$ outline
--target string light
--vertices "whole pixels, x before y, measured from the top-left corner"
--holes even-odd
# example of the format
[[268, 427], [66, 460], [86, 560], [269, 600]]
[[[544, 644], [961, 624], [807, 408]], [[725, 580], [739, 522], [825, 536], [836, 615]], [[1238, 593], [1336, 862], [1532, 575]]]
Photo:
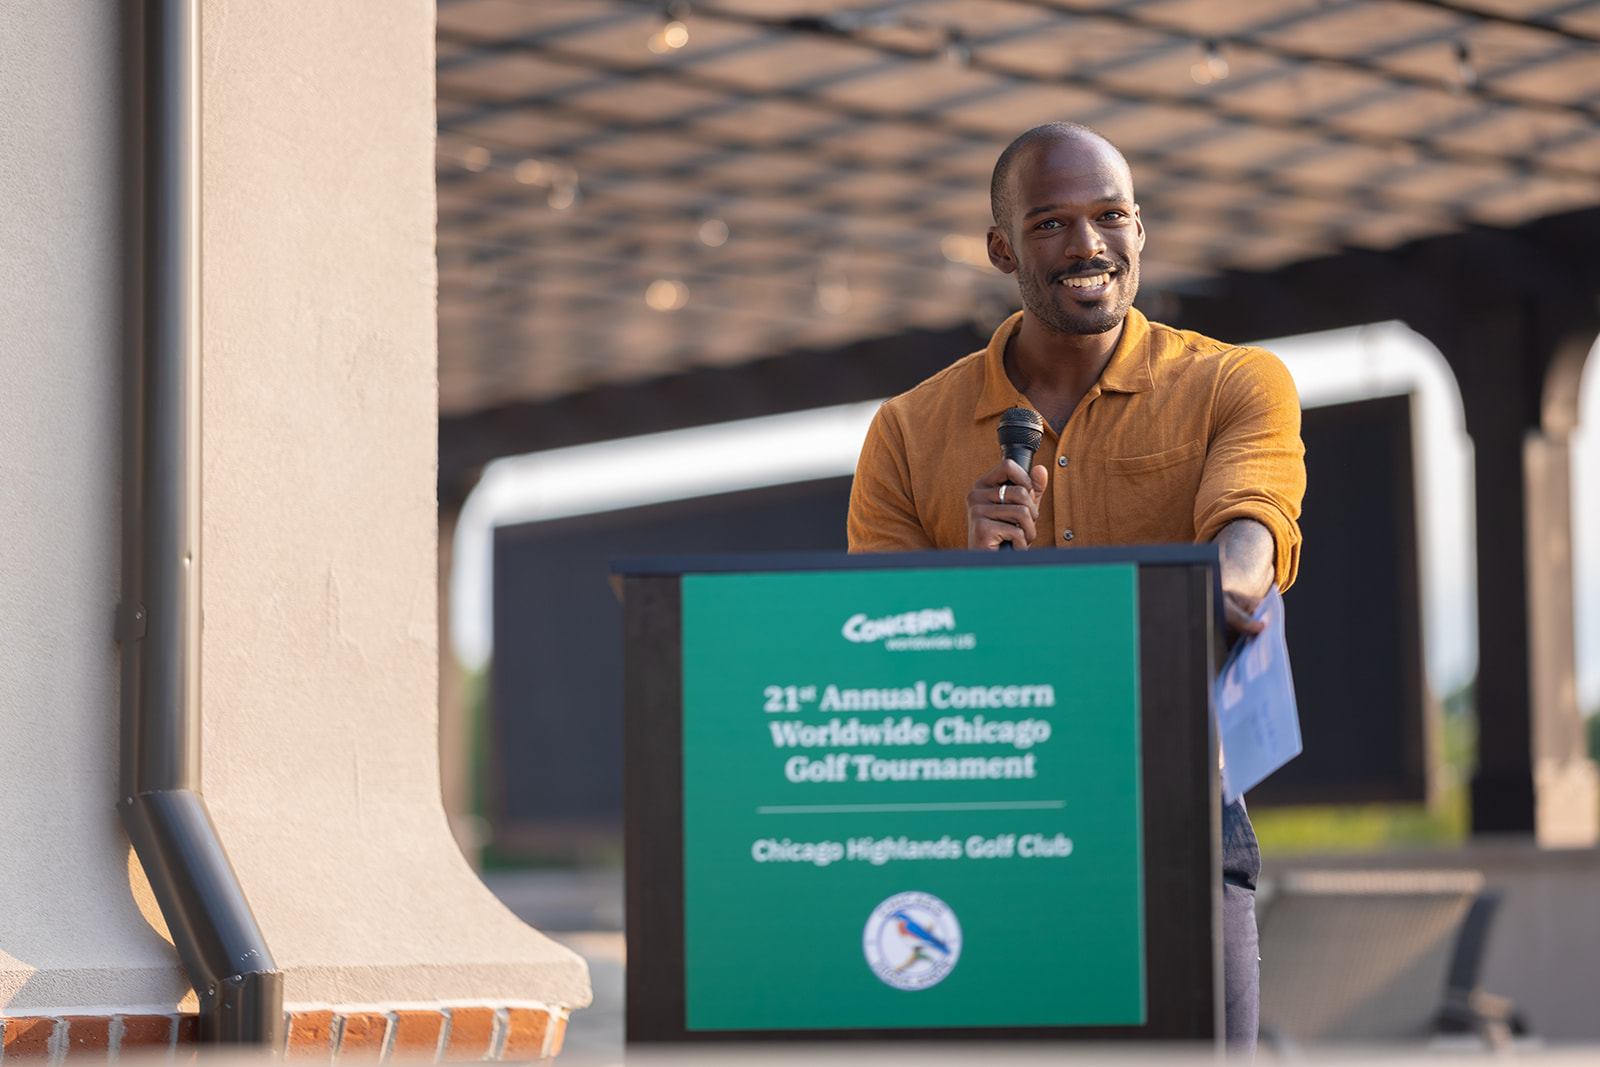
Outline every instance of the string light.
[[816, 283], [815, 301], [817, 309], [825, 315], [834, 316], [842, 315], [849, 310], [852, 302], [852, 296], [847, 276], [839, 269], [825, 269], [819, 272]]
[[950, 27], [945, 30], [946, 40], [941, 52], [941, 58], [946, 64], [954, 67], [963, 68], [969, 66], [971, 61], [971, 49], [960, 29]]
[[517, 164], [514, 170], [514, 174], [517, 180], [524, 184], [546, 187], [551, 184], [548, 166], [542, 161], [535, 159], [524, 159]]
[[1203, 58], [1190, 67], [1191, 78], [1198, 84], [1204, 85], [1225, 79], [1229, 74], [1229, 65], [1215, 42], [1209, 41], [1204, 44]]
[[674, 312], [683, 308], [689, 301], [689, 290], [682, 282], [666, 279], [657, 279], [648, 286], [645, 295], [646, 304], [652, 309], [661, 312]]
[[941, 238], [940, 247], [944, 258], [952, 264], [961, 264], [990, 273], [995, 271], [988, 256], [986, 239], [978, 236], [950, 233]]
[[729, 235], [729, 228], [725, 222], [717, 218], [709, 218], [700, 223], [697, 229], [697, 238], [705, 247], [716, 248], [723, 246], [727, 242]]
[[487, 148], [475, 145], [467, 148], [462, 155], [461, 164], [465, 169], [475, 172], [482, 172], [488, 168], [492, 160], [491, 154]]
[[518, 180], [527, 184], [548, 188], [546, 202], [553, 210], [566, 211], [580, 200], [578, 172], [573, 168], [562, 163], [527, 159], [519, 163], [515, 171]]
[[1455, 42], [1455, 53], [1457, 73], [1461, 86], [1466, 89], [1471, 89], [1477, 86], [1479, 79], [1478, 73], [1474, 66], [1468, 44], [1464, 40]]
[[689, 37], [688, 28], [684, 22], [674, 20], [668, 23], [648, 39], [647, 46], [651, 52], [660, 55], [683, 48], [688, 42]]

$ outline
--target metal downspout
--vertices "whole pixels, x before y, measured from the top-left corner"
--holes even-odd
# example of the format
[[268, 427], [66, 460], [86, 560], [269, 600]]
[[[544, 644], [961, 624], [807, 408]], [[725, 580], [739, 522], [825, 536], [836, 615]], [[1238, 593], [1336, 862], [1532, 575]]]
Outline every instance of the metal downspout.
[[122, 647], [120, 813], [198, 998], [201, 1042], [279, 1046], [283, 1030], [282, 980], [210, 818], [200, 791], [199, 612], [199, 0], [147, 0], [126, 6], [124, 32], [128, 107], [128, 340], [124, 371], [124, 420], [122, 596], [117, 633]]

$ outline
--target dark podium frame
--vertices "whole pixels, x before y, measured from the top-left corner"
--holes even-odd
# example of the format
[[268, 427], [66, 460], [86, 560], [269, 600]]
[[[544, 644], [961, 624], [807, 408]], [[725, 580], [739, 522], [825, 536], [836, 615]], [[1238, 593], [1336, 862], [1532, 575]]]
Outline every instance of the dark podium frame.
[[[1223, 625], [1217, 549], [1205, 544], [1014, 553], [946, 552], [871, 555], [795, 554], [653, 557], [616, 560], [624, 608], [624, 739], [626, 911], [626, 1038], [628, 1042], [993, 1038], [1210, 1041], [1221, 1047], [1223, 1021], [1220, 805], [1212, 684], [1223, 653]], [[651, 759], [651, 754], [682, 751], [681, 576], [685, 574], [945, 568], [1056, 566], [1131, 562], [1138, 566], [1147, 1015], [1143, 1026], [921, 1028], [692, 1031], [686, 1030], [682, 759]]]

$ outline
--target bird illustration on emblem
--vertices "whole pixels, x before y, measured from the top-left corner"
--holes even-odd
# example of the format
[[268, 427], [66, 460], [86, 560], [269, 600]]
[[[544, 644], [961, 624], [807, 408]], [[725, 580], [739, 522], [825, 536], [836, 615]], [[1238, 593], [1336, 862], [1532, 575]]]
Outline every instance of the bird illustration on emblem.
[[891, 918], [895, 920], [898, 931], [902, 936], [913, 943], [912, 953], [904, 962], [894, 969], [895, 972], [903, 971], [920, 960], [931, 960], [927, 950], [934, 949], [943, 955], [948, 956], [950, 952], [949, 946], [932, 931], [926, 928], [902, 910], [894, 912]]
[[957, 964], [963, 948], [963, 936], [960, 921], [949, 905], [935, 895], [920, 891], [902, 891], [883, 900], [871, 911], [863, 928], [862, 941], [865, 959], [872, 972], [878, 979], [894, 989], [910, 992], [926, 989], [941, 982]]

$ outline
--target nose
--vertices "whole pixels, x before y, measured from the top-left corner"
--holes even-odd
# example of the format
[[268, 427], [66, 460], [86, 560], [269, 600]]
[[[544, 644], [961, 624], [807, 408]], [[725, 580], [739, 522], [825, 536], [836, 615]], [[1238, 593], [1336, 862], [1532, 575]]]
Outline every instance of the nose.
[[1108, 248], [1102, 236], [1089, 219], [1083, 219], [1070, 226], [1069, 238], [1062, 251], [1070, 258], [1084, 260], [1091, 259], [1105, 252]]

